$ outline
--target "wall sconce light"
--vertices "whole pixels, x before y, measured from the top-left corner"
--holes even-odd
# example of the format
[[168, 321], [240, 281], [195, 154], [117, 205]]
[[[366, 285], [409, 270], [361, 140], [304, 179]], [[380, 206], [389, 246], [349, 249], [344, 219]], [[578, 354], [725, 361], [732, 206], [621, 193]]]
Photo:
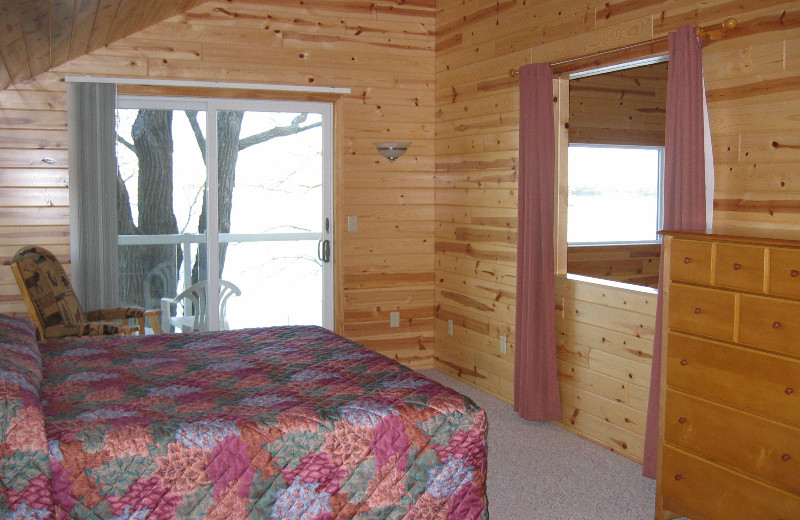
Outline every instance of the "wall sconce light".
[[393, 141], [389, 142], [380, 142], [374, 143], [380, 153], [392, 162], [405, 153], [411, 143], [406, 141]]

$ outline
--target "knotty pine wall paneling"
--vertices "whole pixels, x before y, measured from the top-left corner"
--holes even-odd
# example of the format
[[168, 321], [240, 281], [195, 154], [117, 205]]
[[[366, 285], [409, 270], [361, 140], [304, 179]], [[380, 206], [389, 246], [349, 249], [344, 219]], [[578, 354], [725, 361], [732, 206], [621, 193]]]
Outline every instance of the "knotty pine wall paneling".
[[556, 277], [558, 370], [562, 403], [562, 425], [578, 435], [589, 439], [629, 458], [640, 461], [643, 450], [643, 439], [652, 359], [657, 290], [643, 288], [632, 290], [622, 284], [578, 276]]
[[570, 92], [569, 142], [585, 144], [654, 146], [665, 146], [666, 93], [668, 62], [643, 66], [569, 80]]
[[[69, 267], [69, 250], [65, 76], [72, 75], [349, 87], [352, 93], [335, 100], [337, 166], [335, 172], [337, 331], [411, 367], [432, 367], [434, 338], [434, 92], [435, 0], [356, 2], [333, 0], [319, 2], [234, 0], [202, 3], [195, 8], [130, 35], [0, 92], [0, 312], [26, 313], [8, 265], [17, 248], [32, 242], [47, 246]], [[410, 150], [393, 164], [385, 160], [372, 143], [385, 140], [411, 140]], [[347, 233], [347, 215], [358, 215], [358, 232]], [[389, 328], [389, 312], [400, 311], [400, 328]]]
[[[515, 267], [516, 200], [518, 148], [518, 81], [507, 72], [527, 63], [563, 60], [663, 36], [684, 24], [707, 26], [733, 16], [739, 21], [739, 28], [725, 40], [709, 45], [703, 50], [716, 174], [714, 213], [716, 230], [765, 231], [772, 229], [800, 229], [800, 183], [796, 174], [800, 161], [800, 11], [797, 2], [775, 0], [738, 2], [727, 0], [694, 1], [572, 0], [536, 2], [519, 1], [441, 0], [436, 3], [436, 185], [435, 193], [436, 367], [512, 402], [513, 398]], [[652, 339], [651, 306], [648, 290], [608, 289], [585, 280], [557, 278], [560, 376], [565, 428], [636, 460], [641, 460]], [[500, 354], [498, 338], [505, 334], [509, 340], [507, 354]], [[448, 335], [447, 320], [453, 320], [454, 335]]]
[[567, 270], [568, 273], [654, 288], [658, 287], [661, 244], [644, 244], [597, 246], [568, 246]]

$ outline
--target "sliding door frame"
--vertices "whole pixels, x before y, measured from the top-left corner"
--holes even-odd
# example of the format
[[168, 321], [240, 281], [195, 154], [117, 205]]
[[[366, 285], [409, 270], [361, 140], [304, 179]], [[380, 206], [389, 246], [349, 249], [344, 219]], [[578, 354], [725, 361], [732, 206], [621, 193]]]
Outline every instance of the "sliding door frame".
[[[206, 185], [207, 215], [218, 215], [218, 200], [217, 112], [223, 111], [284, 112], [295, 113], [299, 112], [318, 113], [322, 115], [322, 152], [323, 216], [321, 239], [330, 241], [330, 262], [323, 262], [322, 299], [322, 326], [331, 330], [337, 329], [335, 281], [335, 236], [334, 192], [336, 188], [334, 181], [334, 104], [330, 102], [223, 98], [216, 98], [125, 94], [117, 96], [116, 109], [193, 110], [206, 111]], [[208, 274], [217, 272], [217, 276], [208, 276], [208, 303], [210, 308], [218, 308], [219, 288], [219, 257], [217, 253], [219, 246], [218, 218], [212, 218], [206, 222]], [[215, 313], [209, 313], [209, 329], [219, 330], [219, 316]]]

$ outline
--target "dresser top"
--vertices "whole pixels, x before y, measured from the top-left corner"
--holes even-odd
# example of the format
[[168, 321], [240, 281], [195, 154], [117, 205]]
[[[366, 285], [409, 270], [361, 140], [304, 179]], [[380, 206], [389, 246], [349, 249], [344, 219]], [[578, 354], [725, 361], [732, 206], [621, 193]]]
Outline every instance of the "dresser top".
[[790, 247], [800, 247], [800, 229], [796, 230], [775, 230], [749, 231], [745, 234], [723, 233], [718, 233], [696, 230], [698, 231], [685, 231], [663, 230], [658, 234], [681, 238], [703, 240], [710, 240], [740, 243], [757, 243], [766, 245], [770, 245]]

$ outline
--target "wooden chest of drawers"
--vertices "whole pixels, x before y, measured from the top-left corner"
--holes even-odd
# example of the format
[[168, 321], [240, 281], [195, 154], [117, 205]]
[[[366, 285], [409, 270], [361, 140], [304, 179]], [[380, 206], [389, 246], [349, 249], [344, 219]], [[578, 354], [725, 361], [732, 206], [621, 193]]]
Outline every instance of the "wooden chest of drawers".
[[800, 242], [677, 232], [665, 233], [664, 326], [661, 384], [661, 423], [655, 520], [665, 520], [684, 516], [697, 520], [800, 520]]

